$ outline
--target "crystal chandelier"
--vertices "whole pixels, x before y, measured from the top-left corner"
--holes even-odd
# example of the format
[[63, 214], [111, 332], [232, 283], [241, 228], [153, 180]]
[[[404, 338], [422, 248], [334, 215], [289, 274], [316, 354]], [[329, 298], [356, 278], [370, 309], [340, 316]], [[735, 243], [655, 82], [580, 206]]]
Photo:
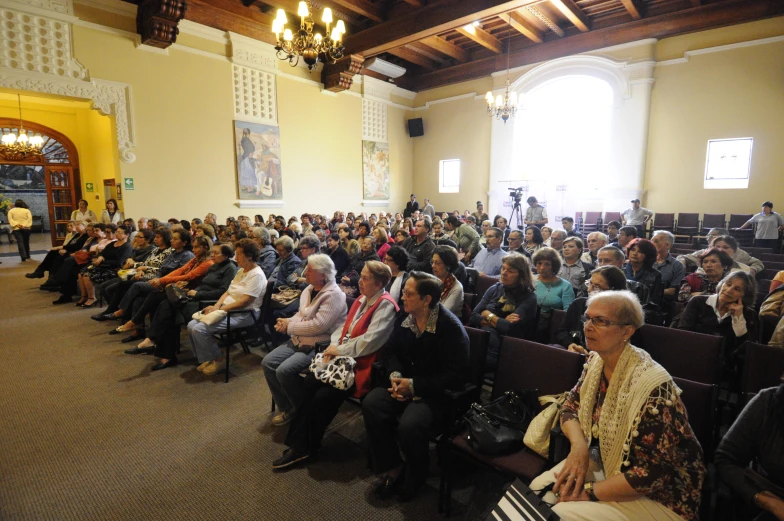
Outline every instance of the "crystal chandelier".
[[487, 112], [490, 117], [494, 116], [498, 119], [502, 119], [505, 124], [509, 118], [514, 116], [517, 110], [517, 95], [515, 91], [510, 92], [509, 69], [509, 59], [511, 47], [509, 37], [507, 40], [507, 78], [505, 84], [506, 88], [503, 96], [499, 95], [494, 97], [492, 91], [488, 91], [486, 95], [487, 107]]
[[296, 66], [301, 56], [311, 72], [321, 60], [321, 62], [329, 61], [333, 63], [344, 56], [345, 48], [342, 43], [342, 36], [346, 32], [344, 22], [339, 19], [330, 33], [330, 26], [333, 20], [331, 8], [324, 8], [321, 20], [326, 24], [326, 37], [317, 32], [313, 33], [314, 23], [312, 16], [313, 9], [310, 1], [299, 1], [298, 12], [300, 19], [300, 29], [295, 33], [290, 29], [286, 27], [287, 19], [285, 11], [281, 8], [277, 12], [277, 16], [273, 22], [272, 29], [276, 37], [276, 45], [277, 57], [282, 60], [287, 60], [291, 66]]
[[39, 161], [42, 159], [41, 148], [44, 142], [43, 138], [39, 135], [29, 136], [23, 125], [21, 106], [21, 98], [18, 93], [19, 123], [19, 128], [16, 134], [10, 128], [8, 132], [4, 132], [0, 141], [0, 155], [7, 160], [16, 161], [29, 160], [31, 159]]

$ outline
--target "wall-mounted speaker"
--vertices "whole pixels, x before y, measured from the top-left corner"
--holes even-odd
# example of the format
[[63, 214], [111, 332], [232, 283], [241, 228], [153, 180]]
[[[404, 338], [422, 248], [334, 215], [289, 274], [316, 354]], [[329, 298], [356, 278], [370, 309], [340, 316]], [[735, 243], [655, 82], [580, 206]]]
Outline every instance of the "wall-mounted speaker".
[[413, 119], [409, 119], [408, 123], [409, 137], [419, 137], [424, 135], [424, 131], [423, 120], [422, 118], [417, 118]]

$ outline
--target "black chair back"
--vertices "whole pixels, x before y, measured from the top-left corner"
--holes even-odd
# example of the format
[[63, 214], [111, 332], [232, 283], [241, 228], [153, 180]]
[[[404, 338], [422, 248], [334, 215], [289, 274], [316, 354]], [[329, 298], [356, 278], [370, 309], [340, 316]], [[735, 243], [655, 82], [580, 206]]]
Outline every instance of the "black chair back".
[[562, 322], [566, 315], [566, 311], [560, 310], [553, 310], [551, 316], [550, 326], [549, 331], [549, 344], [557, 344], [556, 338], [556, 334]]
[[744, 344], [746, 355], [741, 381], [741, 393], [755, 393], [765, 388], [777, 386], [781, 383], [781, 378], [784, 373], [784, 349], [752, 342], [748, 342]]
[[645, 324], [638, 332], [636, 337], [639, 347], [645, 350], [674, 377], [682, 378], [696, 382], [708, 384], [718, 384], [720, 380], [720, 374], [722, 363], [722, 354], [724, 341], [722, 337]]
[[484, 381], [484, 377], [487, 353], [490, 336], [490, 332], [470, 327], [464, 327], [469, 338], [470, 350], [469, 356], [470, 362], [470, 382], [480, 388]]
[[477, 279], [475, 292], [479, 297], [481, 299], [489, 288], [500, 281], [498, 279], [479, 274]]
[[690, 426], [702, 447], [707, 459], [711, 459], [715, 443], [715, 430], [717, 410], [718, 386], [690, 381], [685, 379], [674, 377], [673, 380], [679, 388], [683, 391], [680, 397], [686, 409]]
[[713, 228], [726, 228], [726, 214], [703, 214], [702, 229], [704, 232], [709, 230]]

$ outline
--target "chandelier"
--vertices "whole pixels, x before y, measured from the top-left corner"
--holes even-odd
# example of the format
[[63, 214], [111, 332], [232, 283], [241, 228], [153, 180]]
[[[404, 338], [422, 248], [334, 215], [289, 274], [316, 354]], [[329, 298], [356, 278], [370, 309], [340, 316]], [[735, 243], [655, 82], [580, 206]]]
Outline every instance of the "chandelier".
[[505, 124], [509, 118], [514, 116], [517, 110], [517, 95], [515, 91], [510, 92], [509, 69], [509, 59], [511, 47], [510, 36], [507, 40], [507, 78], [505, 84], [506, 88], [503, 96], [499, 94], [495, 98], [492, 91], [488, 91], [486, 95], [487, 107], [487, 112], [490, 117], [494, 116], [498, 119], [502, 119]]
[[42, 158], [41, 148], [44, 142], [43, 138], [39, 135], [29, 136], [23, 125], [21, 106], [21, 98], [18, 93], [19, 123], [19, 128], [16, 135], [11, 128], [0, 137], [0, 156], [12, 161], [33, 160], [40, 161]]
[[313, 33], [314, 23], [312, 16], [313, 9], [310, 0], [299, 2], [297, 14], [300, 18], [300, 28], [296, 33], [286, 27], [287, 17], [284, 9], [279, 9], [271, 29], [275, 33], [277, 57], [282, 60], [287, 60], [291, 66], [296, 66], [301, 56], [311, 72], [321, 60], [321, 62], [329, 61], [333, 63], [344, 56], [345, 48], [342, 43], [342, 36], [346, 32], [344, 22], [339, 19], [330, 33], [330, 26], [333, 20], [331, 8], [324, 8], [322, 15], [322, 20], [326, 25], [326, 37], [317, 32]]

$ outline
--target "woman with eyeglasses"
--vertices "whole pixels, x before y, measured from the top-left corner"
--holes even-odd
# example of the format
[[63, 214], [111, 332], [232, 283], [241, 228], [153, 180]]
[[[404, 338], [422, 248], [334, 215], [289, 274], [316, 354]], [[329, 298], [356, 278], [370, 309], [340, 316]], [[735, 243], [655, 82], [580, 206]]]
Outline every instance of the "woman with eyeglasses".
[[590, 352], [583, 373], [563, 404], [559, 425], [571, 444], [570, 452], [565, 460], [532, 481], [530, 489], [541, 490], [552, 484], [552, 490], [543, 497], [562, 520], [613, 519], [698, 521], [702, 486], [706, 471], [702, 449], [691, 428], [677, 387], [668, 373], [644, 351], [631, 345], [628, 341], [644, 321], [642, 308], [635, 294], [625, 290], [594, 293], [588, 298], [584, 330], [586, 344]]
[[[587, 307], [588, 297], [581, 297], [572, 301], [556, 333], [556, 342], [570, 351], [583, 354], [587, 354], [585, 338], [583, 334], [583, 316]], [[619, 291], [627, 289], [626, 275], [618, 268], [614, 266], [602, 266], [593, 271], [589, 280], [585, 282], [586, 291], [589, 297], [603, 291]]]

